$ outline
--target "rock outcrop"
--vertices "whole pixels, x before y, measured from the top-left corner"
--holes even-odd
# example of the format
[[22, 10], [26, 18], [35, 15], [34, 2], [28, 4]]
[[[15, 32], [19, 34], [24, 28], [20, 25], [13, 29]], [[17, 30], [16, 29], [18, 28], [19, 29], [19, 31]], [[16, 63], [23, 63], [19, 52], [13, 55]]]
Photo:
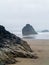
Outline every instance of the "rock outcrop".
[[37, 33], [34, 29], [30, 24], [25, 24], [27, 25], [23, 27], [25, 28], [22, 29], [22, 34], [25, 35], [36, 34], [37, 34]]
[[25, 41], [13, 34], [6, 30], [5, 27], [4, 27], [0, 25], [0, 64], [4, 65], [7, 64], [12, 64], [16, 62], [18, 62], [14, 59], [18, 57], [27, 58], [35, 58], [33, 59], [39, 58], [35, 55], [34, 55], [32, 50], [29, 45], [28, 45], [26, 41]]
[[42, 32], [49, 32], [49, 30], [42, 30]]

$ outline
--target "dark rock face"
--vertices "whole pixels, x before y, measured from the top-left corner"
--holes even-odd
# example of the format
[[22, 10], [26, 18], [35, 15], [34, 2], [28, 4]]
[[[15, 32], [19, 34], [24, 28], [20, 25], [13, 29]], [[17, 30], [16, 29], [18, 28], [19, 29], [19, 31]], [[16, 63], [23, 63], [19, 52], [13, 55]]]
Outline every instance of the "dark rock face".
[[24, 41], [20, 38], [13, 34], [7, 31], [4, 27], [0, 25], [0, 62], [2, 62], [2, 64], [11, 64], [12, 62], [12, 64], [18, 61], [15, 60], [15, 57], [30, 58], [35, 58], [33, 59], [38, 58], [38, 57], [32, 54], [33, 51], [32, 50], [29, 45], [28, 45], [26, 41]]
[[36, 34], [38, 33], [34, 30], [34, 29], [30, 24], [26, 24], [26, 25], [22, 30], [22, 34], [25, 35]]

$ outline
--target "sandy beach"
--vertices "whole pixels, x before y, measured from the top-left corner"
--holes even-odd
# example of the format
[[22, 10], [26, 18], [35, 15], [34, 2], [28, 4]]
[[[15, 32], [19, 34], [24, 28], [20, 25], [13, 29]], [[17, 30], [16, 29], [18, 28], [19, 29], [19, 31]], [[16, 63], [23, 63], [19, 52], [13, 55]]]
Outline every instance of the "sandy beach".
[[15, 59], [19, 61], [15, 63], [17, 64], [9, 64], [12, 65], [49, 65], [49, 40], [32, 40], [28, 39], [30, 40], [26, 39], [28, 40], [25, 39], [25, 42], [26, 40], [34, 52], [32, 52], [38, 55], [36, 56], [40, 57], [38, 59], [34, 59], [22, 58], [17, 58]]

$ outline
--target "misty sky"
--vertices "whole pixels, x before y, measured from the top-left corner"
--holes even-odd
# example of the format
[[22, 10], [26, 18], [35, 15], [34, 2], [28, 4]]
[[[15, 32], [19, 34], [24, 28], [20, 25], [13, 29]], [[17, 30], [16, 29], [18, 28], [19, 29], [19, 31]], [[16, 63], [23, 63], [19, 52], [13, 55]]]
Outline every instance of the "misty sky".
[[15, 31], [19, 29], [22, 29], [23, 26], [28, 23], [32, 25], [35, 29], [35, 30], [40, 31], [38, 30], [49, 29], [49, 0], [0, 0], [0, 25], [4, 25], [6, 28], [7, 29], [13, 31]]

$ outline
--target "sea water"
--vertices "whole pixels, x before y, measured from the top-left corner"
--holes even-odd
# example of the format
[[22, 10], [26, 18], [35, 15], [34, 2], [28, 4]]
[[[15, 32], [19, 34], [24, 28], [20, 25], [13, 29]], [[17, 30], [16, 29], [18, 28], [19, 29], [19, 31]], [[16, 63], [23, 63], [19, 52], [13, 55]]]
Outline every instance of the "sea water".
[[21, 38], [30, 39], [49, 39], [49, 32], [38, 32], [38, 34], [30, 35], [23, 36], [21, 31], [17, 32], [15, 32], [13, 33]]

